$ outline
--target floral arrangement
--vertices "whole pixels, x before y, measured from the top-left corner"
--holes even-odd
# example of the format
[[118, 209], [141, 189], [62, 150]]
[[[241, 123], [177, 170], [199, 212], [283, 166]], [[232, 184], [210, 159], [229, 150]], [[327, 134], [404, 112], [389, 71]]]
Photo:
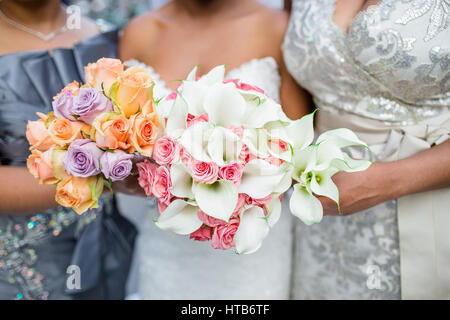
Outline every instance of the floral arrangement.
[[135, 153], [148, 157], [152, 155], [153, 148], [161, 128], [155, 111], [152, 94], [153, 82], [146, 69], [135, 67], [126, 69], [120, 60], [103, 58], [85, 67], [86, 84], [81, 86], [75, 81], [65, 87], [54, 99], [52, 103], [53, 111], [47, 114], [38, 113], [40, 120], [28, 122], [26, 136], [30, 144], [31, 154], [27, 161], [28, 168], [32, 175], [38, 179], [41, 184], [54, 184], [56, 188], [56, 200], [59, 205], [73, 208], [77, 213], [81, 214], [89, 209], [98, 207], [99, 198], [105, 185], [110, 189], [113, 182], [123, 180], [129, 176], [133, 165], [132, 161]]
[[237, 79], [224, 80], [225, 67], [218, 66], [202, 77], [196, 77], [196, 67], [173, 93], [157, 103], [155, 108], [165, 127], [163, 134], [154, 143], [153, 162], [146, 160], [138, 164], [140, 185], [148, 196], [154, 196], [158, 198], [160, 216], [154, 221], [159, 228], [177, 233], [198, 241], [211, 241], [212, 248], [225, 250], [233, 247], [238, 254], [253, 253], [259, 249], [264, 239], [281, 215], [281, 197], [291, 186], [293, 178], [296, 182], [290, 204], [291, 212], [307, 224], [317, 223], [322, 219], [323, 209], [315, 194], [328, 197], [339, 203], [339, 193], [331, 178], [338, 171], [353, 171], [364, 170], [371, 164], [367, 160], [353, 160], [340, 149], [350, 145], [366, 145], [347, 129], [340, 129], [327, 132], [321, 135], [314, 144], [313, 113], [295, 121], [288, 119], [279, 104], [267, 96], [260, 88], [244, 83]]

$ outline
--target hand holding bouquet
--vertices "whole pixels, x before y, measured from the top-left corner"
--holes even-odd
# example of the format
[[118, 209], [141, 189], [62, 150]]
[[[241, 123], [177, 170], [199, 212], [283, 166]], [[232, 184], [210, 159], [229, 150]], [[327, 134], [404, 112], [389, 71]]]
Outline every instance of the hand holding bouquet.
[[177, 91], [158, 103], [156, 107], [159, 117], [165, 121], [164, 135], [155, 141], [153, 159], [157, 164], [148, 161], [138, 164], [140, 174], [139, 182], [148, 196], [158, 197], [160, 215], [156, 222], [158, 227], [178, 233], [199, 241], [210, 241], [215, 249], [228, 249], [234, 246], [237, 253], [251, 253], [258, 250], [270, 229], [279, 219], [281, 212], [281, 197], [290, 187], [293, 179], [297, 181], [290, 203], [292, 213], [308, 224], [321, 221], [322, 208], [313, 193], [329, 197], [338, 202], [337, 188], [330, 179], [332, 175], [341, 170], [353, 171], [366, 169], [370, 163], [351, 159], [339, 148], [355, 144], [364, 145], [350, 130], [342, 129], [328, 132], [322, 135], [314, 146], [313, 113], [294, 122], [287, 118], [280, 105], [270, 98], [259, 88], [243, 83], [239, 79], [224, 81], [225, 68], [220, 65], [201, 78], [197, 78], [195, 68], [182, 83]]
[[76, 81], [68, 85], [54, 98], [52, 105], [53, 111], [46, 115], [38, 113], [40, 119], [36, 121], [29, 121], [26, 134], [32, 152], [27, 161], [28, 170], [43, 184], [56, 184], [56, 200], [60, 205], [73, 208], [79, 214], [98, 206], [98, 201], [105, 185], [110, 188], [113, 182], [123, 180], [129, 176], [132, 168], [132, 160], [135, 152], [145, 156], [151, 156], [155, 142], [160, 130], [152, 96], [153, 82], [146, 69], [135, 67], [126, 70], [120, 60], [103, 58], [85, 68], [87, 84], [80, 86]]

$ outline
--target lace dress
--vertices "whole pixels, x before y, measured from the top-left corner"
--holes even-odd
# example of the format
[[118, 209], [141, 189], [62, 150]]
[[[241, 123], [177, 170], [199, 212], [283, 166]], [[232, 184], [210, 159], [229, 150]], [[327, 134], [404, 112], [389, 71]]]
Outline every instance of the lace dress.
[[[375, 6], [358, 14], [351, 22], [348, 33], [332, 21], [336, 0], [294, 0], [291, 18], [283, 46], [284, 57], [289, 70], [298, 83], [312, 94], [319, 110], [317, 127], [319, 131], [347, 125], [361, 128], [361, 138], [370, 141], [382, 130], [387, 131], [386, 139], [374, 145], [371, 153], [354, 148], [348, 151], [357, 157], [367, 157], [375, 161], [391, 160], [388, 150], [392, 142], [391, 153], [398, 152], [398, 144], [394, 143], [397, 128], [403, 128], [440, 117], [448, 122], [450, 101], [450, 31], [448, 27], [450, 20], [450, 5], [449, 1], [431, 0], [416, 1], [410, 0], [382, 0]], [[402, 295], [400, 256], [397, 201], [389, 201], [354, 215], [343, 217], [325, 217], [320, 224], [309, 227], [297, 223], [295, 246], [293, 297], [303, 299], [398, 299]], [[449, 131], [442, 126], [444, 140]]]
[[[282, 201], [283, 211], [280, 220], [271, 230], [259, 251], [253, 254], [238, 256], [231, 250], [225, 251], [212, 249], [211, 244], [189, 240], [187, 236], [182, 236], [158, 229], [152, 219], [158, 216], [156, 200], [152, 199], [141, 200], [131, 197], [121, 196], [119, 203], [123, 213], [130, 217], [135, 213], [146, 209], [147, 213], [140, 222], [140, 234], [138, 240], [138, 288], [140, 298], [145, 299], [288, 299], [290, 292], [292, 245], [293, 236], [292, 219], [286, 201]], [[275, 60], [270, 57], [252, 60], [229, 72], [227, 78], [237, 78], [260, 87], [270, 96], [278, 100], [281, 80]], [[156, 99], [170, 92], [151, 67], [148, 67], [156, 83], [154, 91]], [[127, 65], [137, 65], [137, 61], [129, 61]]]

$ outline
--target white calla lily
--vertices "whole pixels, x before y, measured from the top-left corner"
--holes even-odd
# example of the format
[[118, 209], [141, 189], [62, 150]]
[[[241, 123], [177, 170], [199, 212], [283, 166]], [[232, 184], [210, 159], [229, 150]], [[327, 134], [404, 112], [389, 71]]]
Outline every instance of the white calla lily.
[[224, 79], [225, 75], [225, 65], [219, 65], [210, 70], [210, 71], [199, 79], [197, 83], [208, 86], [211, 86], [217, 83], [222, 83]]
[[211, 134], [213, 130], [213, 126], [211, 124], [204, 122], [198, 122], [186, 129], [183, 133], [179, 141], [184, 148], [196, 159], [200, 161], [208, 162], [212, 161], [207, 151], [208, 142]]
[[205, 95], [203, 106], [208, 115], [209, 121], [216, 125], [226, 127], [234, 126], [238, 127], [241, 125], [246, 106], [246, 103], [243, 97], [238, 92], [233, 83], [229, 83], [225, 84], [221, 83], [217, 83], [208, 88], [206, 96]]
[[313, 195], [304, 187], [299, 184], [294, 185], [294, 189], [289, 203], [292, 214], [297, 217], [303, 222], [307, 225], [311, 225], [315, 223], [319, 223], [323, 217], [323, 208], [319, 200]]
[[313, 125], [314, 113], [311, 113], [297, 120], [291, 122], [285, 129], [289, 138], [289, 142], [290, 142], [294, 149], [302, 149], [307, 147], [313, 142], [314, 138], [314, 130]]
[[181, 95], [187, 103], [187, 112], [195, 116], [199, 116], [205, 112], [203, 105], [205, 97], [208, 91], [208, 87], [205, 85], [195, 81], [185, 81], [179, 89], [181, 91]]
[[304, 184], [306, 183], [305, 176], [306, 178], [306, 174], [315, 168], [317, 156], [316, 152], [317, 146], [309, 146], [302, 150], [298, 149], [294, 150], [293, 156], [292, 161], [293, 159], [293, 169], [292, 174], [293, 172], [292, 178], [295, 180]]
[[174, 196], [182, 198], [194, 199], [194, 195], [192, 191], [193, 179], [188, 170], [183, 163], [174, 163], [170, 168], [170, 175], [172, 183], [172, 187], [171, 192]]
[[231, 131], [222, 127], [217, 127], [213, 129], [213, 130], [209, 138], [208, 143], [208, 151], [209, 155], [214, 162], [220, 166], [224, 165], [231, 162], [237, 161], [242, 149], [242, 143], [237, 135]]
[[337, 187], [333, 181], [332, 177], [338, 170], [332, 167], [326, 170], [322, 171], [313, 172], [311, 177], [310, 188], [311, 186], [311, 191], [318, 195], [328, 197], [339, 205], [339, 192]]
[[198, 65], [194, 67], [188, 75], [186, 79], [188, 81], [196, 81], [196, 78], [198, 69]]
[[248, 163], [244, 168], [242, 175], [241, 183], [238, 188], [239, 192], [247, 194], [251, 197], [257, 199], [263, 198], [269, 195], [279, 188], [281, 183], [284, 182], [288, 174], [279, 167], [272, 165], [261, 159], [254, 159]]
[[271, 99], [267, 99], [259, 105], [247, 103], [247, 110], [243, 122], [244, 127], [249, 128], [261, 128], [269, 122], [286, 120], [282, 111], [282, 107], [273, 100]]
[[198, 207], [194, 206], [191, 204], [183, 200], [178, 199], [170, 203], [168, 207], [164, 211], [156, 222], [156, 224], [160, 229], [164, 230], [168, 230], [178, 234], [185, 235], [189, 234], [195, 231], [201, 227], [203, 223], [198, 217]]
[[270, 229], [269, 225], [265, 219], [264, 212], [262, 208], [253, 206], [241, 212], [241, 218], [239, 227], [234, 237], [234, 241], [237, 254], [249, 254], [254, 252], [258, 250], [261, 246], [263, 241], [268, 234]]
[[332, 166], [340, 170], [341, 171], [350, 172], [354, 172], [363, 171], [369, 168], [372, 163], [371, 161], [363, 159], [354, 159], [350, 157], [345, 153], [343, 155], [343, 159], [334, 159], [331, 163]]
[[172, 105], [170, 111], [169, 117], [168, 117], [165, 131], [167, 135], [173, 138], [177, 138], [180, 137], [186, 128], [187, 110], [187, 106], [186, 102], [182, 97], [178, 95], [176, 99], [172, 101]]
[[271, 228], [278, 222], [281, 215], [281, 202], [279, 198], [279, 194], [273, 194], [270, 202], [266, 204], [266, 207], [269, 213], [267, 217], [266, 216], [266, 220], [268, 224]]
[[242, 142], [246, 144], [250, 152], [255, 155], [262, 158], [266, 158], [270, 155], [268, 143], [269, 137], [265, 129], [245, 129], [243, 135]]
[[234, 183], [227, 180], [219, 180], [212, 184], [194, 183], [192, 189], [197, 203], [201, 210], [210, 216], [228, 222], [237, 205], [238, 199], [238, 192]]
[[359, 145], [367, 148], [368, 147], [364, 142], [360, 140], [354, 132], [346, 128], [340, 128], [338, 129], [330, 130], [323, 133], [317, 138], [317, 143], [321, 143], [324, 141], [329, 140], [333, 142], [337, 147], [341, 148], [349, 146], [354, 146]]

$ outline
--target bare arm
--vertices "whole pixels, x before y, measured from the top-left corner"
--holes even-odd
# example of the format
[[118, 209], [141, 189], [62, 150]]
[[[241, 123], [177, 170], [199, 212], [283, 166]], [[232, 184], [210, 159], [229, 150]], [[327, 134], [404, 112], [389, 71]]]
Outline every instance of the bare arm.
[[0, 175], [1, 179], [0, 186], [0, 214], [18, 214], [16, 215], [34, 213], [57, 207], [55, 200], [55, 188], [50, 185], [40, 185], [37, 180], [30, 174], [26, 168], [10, 166], [0, 166]]
[[313, 111], [314, 108], [311, 97], [307, 92], [299, 86], [289, 73], [286, 68], [283, 61], [280, 67], [280, 71], [282, 80], [281, 91], [281, 97], [283, 109], [286, 114], [289, 118], [293, 120], [298, 119], [307, 114]]
[[[428, 150], [419, 153], [408, 158], [396, 161], [384, 163], [376, 163], [367, 170], [362, 172], [352, 173], [338, 173], [333, 178], [339, 189], [340, 195], [341, 209], [344, 214], [351, 214], [371, 207], [385, 201], [395, 199], [407, 195], [430, 190], [446, 187], [450, 187], [450, 140]], [[324, 214], [337, 214], [337, 207], [331, 200], [321, 197], [320, 199], [324, 207]]]

